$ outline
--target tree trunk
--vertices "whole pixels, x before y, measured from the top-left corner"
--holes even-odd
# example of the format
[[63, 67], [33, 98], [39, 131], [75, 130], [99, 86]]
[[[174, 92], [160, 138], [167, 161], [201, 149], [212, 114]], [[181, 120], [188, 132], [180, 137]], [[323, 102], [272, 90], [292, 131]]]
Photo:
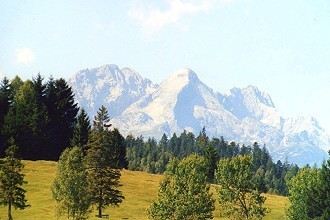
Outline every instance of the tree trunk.
[[102, 218], [102, 207], [100, 205], [98, 208], [98, 217], [101, 218]]
[[8, 207], [8, 220], [12, 220], [11, 209], [11, 202], [9, 202]]
[[102, 201], [103, 203], [102, 198], [102, 188], [99, 192], [99, 199], [98, 203], [99, 201], [98, 208], [98, 217], [101, 218], [102, 218]]

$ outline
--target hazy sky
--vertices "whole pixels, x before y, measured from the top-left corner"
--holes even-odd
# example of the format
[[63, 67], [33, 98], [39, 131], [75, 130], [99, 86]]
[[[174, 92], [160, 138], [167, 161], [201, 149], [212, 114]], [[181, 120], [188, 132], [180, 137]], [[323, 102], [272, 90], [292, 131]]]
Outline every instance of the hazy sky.
[[52, 75], [56, 78], [63, 77], [67, 79], [80, 69], [96, 67], [106, 64], [116, 64], [120, 67], [129, 67], [139, 72], [143, 76], [159, 83], [177, 69], [183, 67], [188, 67], [195, 71], [201, 80], [216, 91], [226, 92], [233, 87], [257, 86], [260, 90], [268, 92], [280, 113], [285, 117], [303, 115], [314, 115], [326, 130], [330, 130], [330, 0], [230, 0], [190, 1], [178, 0], [158, 1], [100, 0], [86, 1], [81, 0], [71, 1], [62, 1], [0, 0], [0, 75], [5, 75], [11, 79], [16, 75], [29, 80], [39, 72], [47, 78]]

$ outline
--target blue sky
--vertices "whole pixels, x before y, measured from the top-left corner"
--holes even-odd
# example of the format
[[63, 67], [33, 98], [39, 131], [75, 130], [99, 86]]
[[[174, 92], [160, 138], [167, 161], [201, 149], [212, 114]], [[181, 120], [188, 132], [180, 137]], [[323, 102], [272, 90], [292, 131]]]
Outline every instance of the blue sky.
[[9, 78], [19, 75], [22, 79], [30, 79], [39, 72], [47, 78], [51, 75], [67, 79], [80, 69], [96, 67], [106, 64], [116, 64], [120, 67], [131, 67], [146, 77], [158, 83], [167, 77], [178, 68], [188, 67], [195, 71], [201, 80], [216, 91], [226, 92], [233, 87], [243, 87], [254, 85], [270, 94], [279, 112], [285, 117], [303, 115], [314, 115], [323, 127], [330, 131], [330, 1], [326, 0], [232, 0], [186, 1], [182, 0], [154, 1], [129, 0], [123, 1], [111, 0], [77, 1], [42, 1], [0, 0], [0, 75], [5, 75]]

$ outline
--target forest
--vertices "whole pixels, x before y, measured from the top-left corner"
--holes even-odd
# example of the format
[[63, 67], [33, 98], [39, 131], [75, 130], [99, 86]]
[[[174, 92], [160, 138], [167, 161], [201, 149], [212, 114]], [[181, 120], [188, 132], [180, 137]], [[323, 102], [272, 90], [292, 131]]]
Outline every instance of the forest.
[[[99, 210], [99, 217], [102, 217], [102, 209], [109, 205], [119, 205], [125, 198], [118, 189], [121, 169], [125, 169], [165, 175], [165, 179], [160, 185], [159, 194], [164, 200], [155, 200], [147, 211], [149, 216], [154, 219], [184, 219], [188, 216], [198, 219], [210, 219], [214, 200], [209, 197], [209, 184], [219, 184], [219, 202], [223, 203], [224, 215], [245, 219], [262, 218], [268, 210], [262, 208], [264, 200], [260, 193], [267, 193], [288, 196], [291, 203], [286, 215], [291, 219], [327, 219], [330, 215], [330, 160], [323, 163], [322, 167], [308, 166], [301, 168], [294, 164], [289, 164], [285, 161], [273, 161], [265, 145], [261, 146], [256, 142], [252, 145], [241, 145], [233, 141], [227, 141], [222, 137], [208, 137], [204, 127], [197, 135], [184, 131], [180, 134], [175, 133], [169, 138], [165, 133], [161, 139], [137, 137], [132, 134], [124, 138], [118, 129], [112, 127], [107, 109], [102, 105], [92, 121], [84, 109], [80, 109], [74, 99], [74, 95], [71, 88], [64, 79], [49, 79], [45, 83], [43, 77], [39, 74], [31, 80], [22, 81], [18, 76], [11, 80], [4, 78], [0, 84], [0, 154], [1, 162], [0, 205], [12, 205], [6, 198], [6, 184], [24, 185], [23, 176], [18, 174], [19, 181], [14, 184], [6, 173], [9, 166], [17, 165], [17, 171], [22, 170], [19, 160], [45, 160], [58, 161], [58, 172], [52, 188], [53, 195], [58, 204], [58, 215], [67, 214], [75, 219], [83, 219], [92, 204]], [[160, 212], [163, 201], [173, 204], [178, 200], [178, 207], [184, 198], [173, 197], [173, 191], [188, 183], [199, 189], [198, 195], [210, 204], [202, 217], [190, 213], [201, 212], [188, 210], [184, 215], [176, 210]], [[237, 186], [237, 189], [247, 193], [253, 199], [254, 207], [231, 210], [231, 202], [241, 200], [230, 195], [236, 183], [228, 180], [238, 178], [249, 185]], [[64, 202], [69, 198], [64, 190], [75, 184], [81, 185], [76, 195], [85, 196], [85, 200], [73, 202], [77, 207]], [[23, 209], [28, 207], [24, 198], [24, 190], [18, 186], [21, 202], [16, 206]], [[196, 174], [187, 168], [201, 170]], [[66, 174], [73, 178], [69, 183]], [[253, 212], [257, 206], [259, 211]], [[181, 182], [183, 177], [187, 182]], [[188, 190], [184, 187], [181, 192]], [[193, 181], [200, 180], [198, 184]], [[193, 206], [198, 207], [197, 203]]]

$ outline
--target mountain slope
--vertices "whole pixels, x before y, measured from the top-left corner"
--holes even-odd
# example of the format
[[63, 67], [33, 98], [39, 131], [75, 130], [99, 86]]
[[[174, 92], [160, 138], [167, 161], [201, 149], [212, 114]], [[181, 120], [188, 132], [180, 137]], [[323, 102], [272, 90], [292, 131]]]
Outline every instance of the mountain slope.
[[228, 140], [234, 140], [242, 144], [253, 144], [256, 140], [261, 145], [266, 144], [274, 160], [281, 159], [301, 165], [316, 163], [320, 164], [327, 156], [326, 150], [330, 148], [330, 139], [328, 134], [320, 127], [315, 118], [309, 117], [301, 117], [284, 119], [277, 110], [271, 98], [267, 93], [259, 91], [257, 87], [251, 86], [242, 89], [238, 88], [231, 89], [229, 94], [217, 93], [200, 81], [196, 73], [186, 68], [178, 70], [158, 86], [147, 79], [143, 79], [137, 72], [127, 68], [120, 70], [116, 65], [107, 65], [103, 67], [79, 71], [70, 81], [76, 93], [76, 98], [81, 106], [87, 109], [90, 115], [94, 115], [99, 107], [103, 104], [108, 108], [112, 119], [111, 123], [125, 135], [132, 134], [160, 138], [164, 132], [169, 136], [187, 130], [196, 134], [205, 126], [208, 135], [216, 137], [223, 136]]

